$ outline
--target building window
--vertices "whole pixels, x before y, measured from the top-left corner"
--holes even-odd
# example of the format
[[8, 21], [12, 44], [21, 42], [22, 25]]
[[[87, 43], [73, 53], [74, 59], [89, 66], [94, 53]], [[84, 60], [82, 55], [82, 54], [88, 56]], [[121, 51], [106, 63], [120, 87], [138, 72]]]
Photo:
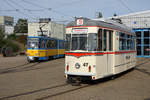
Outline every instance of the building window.
[[5, 25], [12, 26], [13, 26], [13, 22], [11, 21], [9, 21], [5, 20]]

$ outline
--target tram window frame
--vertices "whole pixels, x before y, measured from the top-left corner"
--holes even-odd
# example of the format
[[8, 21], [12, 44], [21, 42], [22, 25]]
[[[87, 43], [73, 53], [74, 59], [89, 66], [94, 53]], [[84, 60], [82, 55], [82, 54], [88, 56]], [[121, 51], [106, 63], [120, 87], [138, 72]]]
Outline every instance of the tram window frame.
[[60, 40], [59, 41], [59, 48], [62, 49], [64, 48], [64, 42]]
[[47, 48], [50, 48], [50, 40], [48, 38], [47, 43]]
[[88, 39], [87, 37], [88, 41], [88, 51], [97, 51], [97, 46], [98, 48], [97, 43], [97, 33], [88, 33]]
[[103, 32], [103, 42], [104, 40], [103, 45], [103, 51], [107, 51], [107, 47], [108, 49], [107, 44], [107, 31], [109, 30], [104, 29]]
[[46, 38], [45, 41], [45, 47], [47, 50], [48, 46], [47, 47], [48, 42], [47, 44], [48, 40]]
[[127, 50], [131, 50], [132, 46], [132, 35], [128, 34], [127, 35]]
[[[83, 50], [87, 51], [88, 49], [88, 40], [87, 42], [88, 38], [88, 35], [86, 34], [72, 34], [71, 46], [71, 50]], [[86, 45], [83, 45], [84, 44]]]
[[131, 41], [132, 41], [131, 44], [131, 50], [135, 50], [136, 48], [136, 40], [135, 36], [132, 36]]
[[119, 32], [119, 50], [127, 50], [127, 43], [126, 34], [122, 32]]
[[113, 31], [109, 30], [109, 40], [108, 38], [109, 44], [109, 51], [113, 51]]
[[[97, 42], [97, 51], [102, 51], [103, 49], [103, 29], [99, 29], [98, 32], [97, 39], [98, 37]], [[100, 33], [101, 33], [101, 34], [100, 35]]]
[[39, 37], [39, 41], [38, 48], [41, 48], [41, 39]]
[[50, 43], [50, 48], [57, 48], [57, 41], [53, 39], [51, 39], [49, 43]]
[[45, 48], [45, 40], [43, 39], [41, 39], [41, 48]]
[[67, 51], [71, 50], [71, 43], [72, 45], [71, 41], [72, 43], [71, 34], [66, 34], [66, 38], [65, 47]]
[[131, 34], [130, 34], [119, 32], [119, 50], [135, 50], [135, 37]]

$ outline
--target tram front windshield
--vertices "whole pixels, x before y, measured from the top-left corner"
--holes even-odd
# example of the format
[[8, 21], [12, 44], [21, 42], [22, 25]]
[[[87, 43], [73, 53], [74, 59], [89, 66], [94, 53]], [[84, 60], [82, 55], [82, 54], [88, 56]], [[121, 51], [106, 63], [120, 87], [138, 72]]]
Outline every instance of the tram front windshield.
[[85, 34], [78, 34], [80, 35], [75, 34], [73, 35], [72, 36], [72, 46], [71, 50], [87, 50], [87, 35]]
[[39, 39], [37, 38], [29, 38], [27, 42], [28, 42], [27, 45], [28, 43], [28, 48], [32, 48], [33, 49], [38, 48], [39, 43]]
[[71, 50], [77, 50], [92, 51], [96, 51], [97, 45], [96, 46], [97, 42], [96, 35], [95, 33], [90, 33], [92, 34], [87, 35], [89, 34], [75, 34], [69, 35], [71, 34], [66, 35], [66, 38], [68, 42], [67, 45], [68, 48], [66, 49]]

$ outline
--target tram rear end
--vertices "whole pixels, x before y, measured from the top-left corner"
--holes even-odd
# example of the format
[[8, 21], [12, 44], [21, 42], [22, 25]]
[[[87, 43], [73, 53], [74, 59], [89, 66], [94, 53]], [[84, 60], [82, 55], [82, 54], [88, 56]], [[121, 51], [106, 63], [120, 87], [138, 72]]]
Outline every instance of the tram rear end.
[[67, 46], [68, 51], [66, 51], [65, 64], [65, 73], [67, 80], [72, 82], [75, 81], [93, 80], [97, 79], [96, 78], [96, 62], [97, 38], [97, 32], [98, 28], [96, 27], [84, 27], [81, 26], [77, 27], [69, 27], [65, 30], [67, 31], [66, 36]]

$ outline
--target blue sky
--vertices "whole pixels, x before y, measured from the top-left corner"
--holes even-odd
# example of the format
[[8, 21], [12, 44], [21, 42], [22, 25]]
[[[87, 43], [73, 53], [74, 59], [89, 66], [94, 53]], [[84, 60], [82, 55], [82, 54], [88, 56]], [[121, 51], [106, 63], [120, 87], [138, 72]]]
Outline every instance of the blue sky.
[[[32, 21], [41, 17], [49, 17], [56, 21], [70, 20], [75, 16], [81, 16], [91, 18], [96, 18], [96, 13], [100, 11], [103, 15], [106, 19], [106, 17], [110, 17], [115, 13], [119, 15], [122, 15], [134, 12], [142, 11], [146, 10], [150, 10], [150, 5], [149, 7], [150, 1], [150, 0], [0, 0], [0, 16], [5, 16], [5, 15], [9, 16], [13, 16], [15, 19], [16, 20], [19, 18], [26, 18]], [[13, 10], [11, 11], [6, 11], [8, 10]], [[14, 10], [18, 9], [17, 10], [17, 11]]]

